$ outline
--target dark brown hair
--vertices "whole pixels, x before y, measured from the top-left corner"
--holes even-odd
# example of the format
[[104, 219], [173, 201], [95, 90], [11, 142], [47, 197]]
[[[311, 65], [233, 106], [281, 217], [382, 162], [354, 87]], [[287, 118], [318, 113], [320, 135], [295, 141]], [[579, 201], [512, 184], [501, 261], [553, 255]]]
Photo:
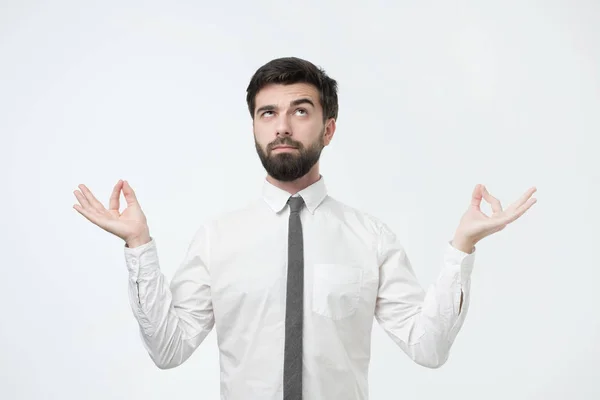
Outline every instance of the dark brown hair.
[[283, 84], [306, 83], [315, 86], [319, 93], [320, 97], [320, 101], [323, 111], [323, 121], [332, 118], [337, 120], [338, 112], [337, 82], [326, 74], [324, 70], [316, 66], [311, 62], [295, 57], [286, 57], [272, 60], [259, 68], [252, 77], [248, 86], [246, 99], [249, 111], [254, 120], [255, 101], [256, 95], [264, 86], [272, 83]]

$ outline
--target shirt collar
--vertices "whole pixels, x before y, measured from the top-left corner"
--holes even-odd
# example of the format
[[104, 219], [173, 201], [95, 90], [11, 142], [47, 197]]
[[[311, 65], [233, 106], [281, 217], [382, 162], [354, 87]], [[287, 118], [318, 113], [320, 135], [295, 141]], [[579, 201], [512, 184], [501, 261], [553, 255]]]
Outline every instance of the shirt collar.
[[[296, 194], [300, 195], [303, 198], [307, 209], [313, 214], [315, 210], [327, 196], [327, 189], [322, 175], [321, 174], [319, 180]], [[291, 196], [290, 193], [272, 184], [265, 178], [263, 185], [263, 198], [273, 211], [277, 213], [283, 210], [286, 205], [288, 200]]]

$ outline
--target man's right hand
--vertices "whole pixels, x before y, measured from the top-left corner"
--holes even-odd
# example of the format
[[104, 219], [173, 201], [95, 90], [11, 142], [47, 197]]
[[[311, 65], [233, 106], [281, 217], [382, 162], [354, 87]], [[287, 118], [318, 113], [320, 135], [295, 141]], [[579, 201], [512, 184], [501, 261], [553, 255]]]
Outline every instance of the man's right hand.
[[[114, 188], [109, 201], [109, 208], [108, 210], [99, 202], [84, 184], [77, 185], [81, 191], [75, 190], [74, 193], [80, 204], [76, 204], [72, 207], [91, 222], [103, 229], [125, 240], [128, 247], [136, 247], [151, 241], [146, 217], [142, 211], [139, 203], [131, 186], [125, 181], [119, 180]], [[119, 202], [121, 189], [123, 192], [127, 205], [123, 213], [119, 212]]]

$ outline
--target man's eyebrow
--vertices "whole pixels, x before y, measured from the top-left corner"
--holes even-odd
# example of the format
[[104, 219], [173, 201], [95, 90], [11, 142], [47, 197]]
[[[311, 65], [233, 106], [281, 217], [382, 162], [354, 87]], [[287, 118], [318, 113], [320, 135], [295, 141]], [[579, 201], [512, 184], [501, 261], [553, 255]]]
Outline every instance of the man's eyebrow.
[[[315, 108], [314, 103], [311, 99], [307, 98], [302, 98], [294, 100], [293, 101], [289, 103], [291, 107], [296, 106], [303, 104], [310, 104], [313, 108], [314, 106]], [[256, 114], [258, 114], [264, 111], [272, 111], [278, 108], [274, 105], [266, 105], [260, 107], [256, 110]]]
[[272, 111], [276, 109], [277, 108], [273, 105], [266, 105], [261, 107], [257, 109], [256, 110], [255, 114], [259, 114], [263, 111]]
[[295, 100], [290, 103], [290, 106], [296, 106], [301, 104], [305, 104], [307, 103], [314, 107], [314, 104], [312, 100], [308, 98], [302, 98]]

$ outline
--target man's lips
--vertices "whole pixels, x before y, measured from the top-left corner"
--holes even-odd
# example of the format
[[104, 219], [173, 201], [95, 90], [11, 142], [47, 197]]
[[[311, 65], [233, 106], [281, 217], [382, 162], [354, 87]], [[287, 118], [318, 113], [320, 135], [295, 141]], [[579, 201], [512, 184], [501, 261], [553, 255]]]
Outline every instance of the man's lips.
[[278, 147], [274, 147], [273, 150], [278, 149], [296, 149], [296, 147], [288, 146], [276, 146]]

